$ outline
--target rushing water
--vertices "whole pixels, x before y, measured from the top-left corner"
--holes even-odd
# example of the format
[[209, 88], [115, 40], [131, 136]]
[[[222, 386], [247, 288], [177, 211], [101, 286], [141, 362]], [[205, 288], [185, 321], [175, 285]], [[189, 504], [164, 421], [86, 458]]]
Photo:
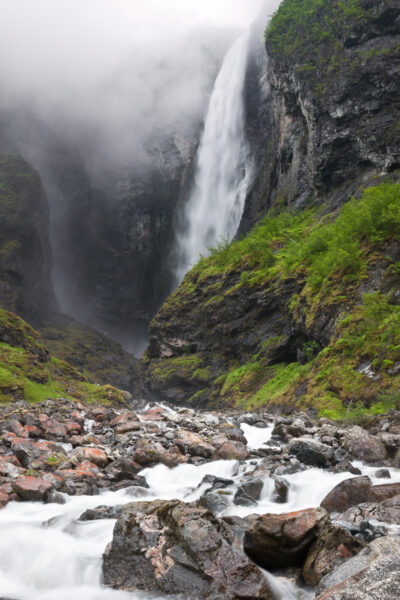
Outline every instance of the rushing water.
[[205, 126], [197, 158], [198, 163], [193, 191], [186, 207], [184, 231], [178, 236], [177, 243], [178, 261], [175, 272], [178, 283], [188, 270], [210, 246], [222, 239], [232, 239], [237, 230], [242, 214], [251, 171], [248, 161], [248, 153], [245, 137], [244, 88], [249, 38], [248, 32], [235, 42], [227, 54], [215, 83], [205, 122]]
[[[159, 465], [142, 471], [151, 489], [134, 488], [121, 490], [117, 492], [105, 492], [98, 496], [65, 497], [66, 504], [17, 503], [13, 502], [0, 511], [0, 596], [16, 600], [106, 600], [168, 600], [165, 596], [146, 593], [125, 593], [103, 588], [101, 584], [101, 556], [112, 535], [115, 520], [79, 521], [79, 516], [88, 508], [93, 508], [101, 504], [112, 506], [145, 499], [161, 498], [165, 499], [176, 498], [186, 501], [196, 500], [203, 493], [205, 485], [198, 487], [204, 475], [209, 474], [236, 480], [245, 472], [257, 466], [258, 460], [252, 460], [240, 465], [236, 460], [226, 461], [220, 460], [198, 466], [183, 464], [172, 469]], [[265, 478], [262, 496], [256, 507], [236, 507], [231, 501], [224, 514], [246, 515], [250, 513], [285, 512], [319, 505], [324, 496], [339, 482], [350, 477], [349, 473], [334, 474], [318, 469], [308, 469], [302, 472], [284, 476], [290, 484], [288, 500], [285, 504], [272, 503], [273, 480]], [[301, 590], [282, 576], [265, 574], [278, 600], [310, 600], [313, 596], [313, 591]], [[271, 437], [272, 427], [262, 429], [242, 424], [250, 448], [260, 447]], [[380, 480], [374, 478], [375, 468], [354, 463], [377, 484]], [[400, 481], [400, 470], [391, 468], [392, 482]]]

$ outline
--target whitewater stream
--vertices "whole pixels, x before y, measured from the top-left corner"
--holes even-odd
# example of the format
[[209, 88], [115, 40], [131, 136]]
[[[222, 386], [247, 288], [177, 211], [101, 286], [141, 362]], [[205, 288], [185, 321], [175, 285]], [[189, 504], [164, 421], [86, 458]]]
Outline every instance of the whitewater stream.
[[[204, 475], [211, 474], [235, 480], [253, 465], [257, 466], [258, 460], [250, 460], [240, 464], [234, 460], [228, 461], [220, 460], [198, 466], [183, 464], [171, 469], [161, 464], [141, 471], [151, 488], [129, 488], [114, 492], [105, 492], [96, 496], [65, 497], [66, 504], [48, 504], [25, 502], [11, 502], [0, 513], [0, 599], [16, 600], [167, 600], [170, 596], [138, 592], [132, 593], [119, 592], [104, 588], [101, 584], [101, 557], [107, 543], [111, 541], [115, 520], [80, 521], [79, 516], [87, 509], [103, 505], [116, 506], [137, 500], [168, 499], [176, 498], [186, 501], [198, 500], [204, 490], [200, 483]], [[313, 468], [284, 477], [291, 483], [287, 504], [272, 503], [273, 479], [265, 478], [262, 496], [256, 507], [228, 506], [223, 514], [234, 514], [242, 516], [252, 513], [278, 513], [318, 506], [327, 493], [342, 480], [349, 478], [349, 473], [330, 473], [320, 469]], [[283, 577], [266, 573], [266, 577], [279, 600], [311, 600], [314, 596], [313, 591], [296, 588], [291, 582]], [[259, 448], [270, 438], [273, 426], [264, 429], [242, 424], [242, 429], [251, 449]], [[380, 483], [374, 476], [375, 468], [354, 463], [375, 482]], [[400, 482], [400, 469], [391, 469], [392, 482]]]
[[223, 239], [232, 239], [236, 232], [243, 212], [245, 198], [251, 175], [251, 165], [248, 160], [248, 152], [245, 135], [244, 89], [249, 40], [250, 33], [245, 33], [231, 47], [224, 60], [213, 89], [205, 122], [204, 130], [197, 157], [197, 167], [193, 190], [185, 208], [184, 228], [177, 239], [178, 262], [175, 271], [177, 282], [181, 280], [190, 267], [194, 265], [202, 254], [207, 253], [207, 249]]

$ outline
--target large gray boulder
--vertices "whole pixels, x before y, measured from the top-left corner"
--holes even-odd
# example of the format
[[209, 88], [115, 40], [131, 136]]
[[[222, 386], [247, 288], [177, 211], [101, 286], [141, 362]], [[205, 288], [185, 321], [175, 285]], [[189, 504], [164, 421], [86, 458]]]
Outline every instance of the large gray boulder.
[[333, 572], [322, 579], [319, 585], [316, 600], [397, 600], [400, 596], [400, 536], [390, 536], [375, 540], [365, 549], [356, 556], [337, 568]]
[[195, 503], [184, 503], [177, 500], [165, 501], [158, 500], [151, 502], [142, 502], [127, 504], [115, 526], [112, 542], [108, 545], [103, 558], [104, 583], [116, 589], [129, 591], [142, 590], [182, 595], [182, 599], [193, 598], [212, 600], [272, 600], [273, 596], [260, 569], [243, 554], [232, 547], [234, 537], [226, 523], [213, 516], [211, 512]]
[[349, 453], [354, 458], [369, 463], [379, 463], [387, 458], [387, 450], [381, 440], [370, 434], [364, 429], [358, 426], [354, 426], [348, 431], [347, 431], [342, 440], [342, 445]]

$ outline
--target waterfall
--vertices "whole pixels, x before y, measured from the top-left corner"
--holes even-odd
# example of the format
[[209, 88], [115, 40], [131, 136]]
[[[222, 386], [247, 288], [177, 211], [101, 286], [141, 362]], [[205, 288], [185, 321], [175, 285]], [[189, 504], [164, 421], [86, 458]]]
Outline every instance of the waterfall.
[[245, 136], [244, 89], [248, 49], [250, 35], [249, 31], [237, 39], [226, 55], [214, 86], [205, 122], [205, 126], [198, 153], [194, 187], [185, 209], [183, 230], [177, 237], [177, 262], [174, 272], [178, 283], [208, 248], [223, 239], [232, 239], [236, 232], [242, 215], [246, 193], [251, 173]]

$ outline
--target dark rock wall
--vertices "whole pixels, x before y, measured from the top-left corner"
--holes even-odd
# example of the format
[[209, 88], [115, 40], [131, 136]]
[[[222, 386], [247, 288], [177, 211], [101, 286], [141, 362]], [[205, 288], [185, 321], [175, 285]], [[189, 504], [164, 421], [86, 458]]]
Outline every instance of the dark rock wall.
[[47, 199], [39, 175], [24, 159], [17, 155], [0, 155], [0, 303], [7, 309], [17, 313], [34, 323], [40, 323], [56, 306], [51, 281], [51, 255], [49, 243], [49, 228]]
[[[315, 31], [325, 31], [327, 41], [318, 40], [315, 33], [308, 36], [306, 31], [295, 30], [292, 39], [297, 35], [298, 43], [290, 47], [291, 38], [277, 28], [267, 39], [269, 94], [259, 109], [261, 118], [259, 124], [267, 133], [263, 159], [246, 203], [239, 233], [244, 233], [273, 206], [278, 210], [285, 206], [292, 206], [301, 209], [311, 203], [328, 203], [331, 208], [339, 205], [377, 173], [390, 172], [400, 167], [400, 129], [398, 120], [400, 108], [400, 8], [398, 2], [392, 0], [378, 1], [360, 2], [360, 23], [352, 14], [341, 21], [339, 9], [336, 29], [331, 23], [335, 17], [335, 2], [321, 8], [311, 20]], [[309, 8], [304, 1], [304, 12]]]
[[[350, 8], [357, 8], [355, 16], [335, 2], [320, 7], [302, 27], [290, 32], [287, 22], [267, 40], [268, 65], [259, 57], [247, 77], [247, 101], [249, 139], [256, 156], [256, 176], [247, 200], [238, 235], [244, 234], [269, 211], [275, 215], [286, 208], [299, 211], [311, 205], [321, 205], [318, 218], [329, 212], [334, 217], [339, 206], [366, 187], [379, 184], [385, 176], [398, 173], [400, 162], [400, 52], [400, 6], [392, 0], [356, 3], [352, 0]], [[157, 398], [166, 397], [178, 403], [234, 402], [234, 398], [222, 396], [212, 388], [231, 369], [244, 364], [256, 352], [266, 364], [303, 362], [302, 351], [308, 345], [316, 354], [334, 338], [338, 322], [343, 315], [343, 307], [328, 297], [311, 298], [315, 310], [310, 315], [306, 303], [300, 319], [289, 302], [304, 289], [304, 274], [301, 270], [292, 278], [280, 279], [279, 275], [249, 286], [241, 285], [242, 271], [250, 269], [245, 261], [240, 267], [207, 277], [207, 264], [187, 275], [177, 292], [168, 299], [150, 325], [150, 340], [144, 362], [148, 390]], [[362, 303], [362, 293], [389, 290], [384, 274], [388, 264], [383, 257], [370, 267], [368, 275], [360, 289], [337, 283], [350, 305]], [[286, 6], [317, 6], [310, 0], [287, 0]], [[391, 280], [390, 286], [396, 291], [399, 283]], [[252, 375], [243, 371], [243, 382]]]

